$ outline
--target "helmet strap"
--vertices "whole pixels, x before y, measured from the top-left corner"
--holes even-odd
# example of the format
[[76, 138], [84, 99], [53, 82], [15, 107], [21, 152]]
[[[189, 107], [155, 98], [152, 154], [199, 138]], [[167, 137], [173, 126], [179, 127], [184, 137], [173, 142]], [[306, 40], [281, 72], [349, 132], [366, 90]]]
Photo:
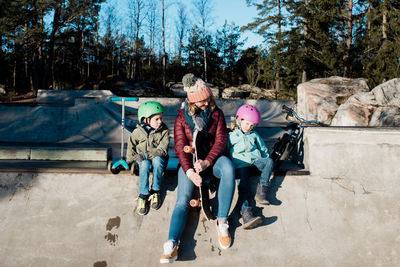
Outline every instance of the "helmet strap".
[[237, 116], [236, 115], [235, 121], [240, 130], [242, 130], [241, 127], [241, 125], [239, 121]]

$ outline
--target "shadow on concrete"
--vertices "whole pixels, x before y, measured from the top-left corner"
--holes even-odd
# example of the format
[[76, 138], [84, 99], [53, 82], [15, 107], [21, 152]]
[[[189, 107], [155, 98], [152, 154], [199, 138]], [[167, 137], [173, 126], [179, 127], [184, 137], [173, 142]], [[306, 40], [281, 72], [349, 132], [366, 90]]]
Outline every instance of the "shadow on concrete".
[[[249, 203], [254, 209], [253, 211], [255, 216], [260, 216], [263, 220], [262, 224], [257, 227], [263, 227], [272, 224], [278, 220], [278, 216], [265, 217], [263, 214], [263, 210], [269, 206], [258, 206], [254, 198], [256, 191], [257, 185], [259, 181], [259, 172], [255, 172], [250, 179], [250, 186], [251, 190]], [[242, 226], [241, 219], [240, 211], [241, 207], [241, 203], [237, 202], [233, 203], [235, 206], [230, 215], [229, 220], [230, 232], [232, 240], [232, 245], [234, 242], [236, 229]], [[282, 201], [276, 198], [276, 195], [284, 180], [284, 176], [278, 176], [274, 175], [271, 179], [271, 188], [268, 195], [268, 200], [270, 201], [270, 205], [281, 205]]]
[[[180, 241], [180, 245], [178, 251], [178, 261], [191, 261], [196, 259], [196, 255], [194, 250], [197, 244], [197, 240], [195, 238], [195, 233], [197, 228], [199, 224], [200, 212], [200, 208], [189, 208], [187, 220], [186, 225], [181, 237]], [[201, 238], [201, 236], [198, 237]]]
[[274, 205], [278, 206], [282, 204], [282, 201], [276, 198], [276, 195], [284, 180], [285, 175], [286, 177], [286, 172], [284, 172], [283, 175], [276, 176], [275, 173], [271, 180], [271, 187], [268, 195], [268, 199], [270, 203], [270, 205]]
[[0, 173], [0, 199], [9, 197], [10, 202], [13, 196], [19, 192], [28, 191], [33, 187], [38, 175], [34, 172], [30, 173]]

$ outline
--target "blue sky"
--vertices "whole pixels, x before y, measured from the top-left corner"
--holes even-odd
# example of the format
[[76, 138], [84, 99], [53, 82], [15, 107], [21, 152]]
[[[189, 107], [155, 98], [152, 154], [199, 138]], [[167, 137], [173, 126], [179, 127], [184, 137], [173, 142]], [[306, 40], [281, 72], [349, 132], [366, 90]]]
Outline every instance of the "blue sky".
[[[255, 7], [248, 7], [245, 0], [213, 0], [214, 4], [214, 10], [213, 15], [215, 19], [215, 24], [221, 27], [224, 23], [226, 19], [228, 23], [233, 22], [240, 27], [254, 21], [257, 16], [257, 11]], [[245, 45], [246, 48], [249, 47], [262, 44], [263, 39], [260, 35], [247, 31], [242, 34], [242, 38], [247, 37], [248, 39]]]

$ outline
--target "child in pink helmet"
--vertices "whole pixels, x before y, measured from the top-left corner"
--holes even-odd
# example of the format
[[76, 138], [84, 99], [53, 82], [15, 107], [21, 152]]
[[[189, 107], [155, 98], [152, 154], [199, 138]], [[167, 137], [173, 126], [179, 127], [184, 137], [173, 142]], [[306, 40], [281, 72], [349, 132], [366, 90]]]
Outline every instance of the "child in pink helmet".
[[260, 122], [260, 113], [257, 108], [249, 104], [245, 104], [238, 109], [233, 123], [231, 127], [232, 131], [229, 133], [228, 144], [228, 150], [233, 163], [236, 169], [236, 178], [240, 180], [238, 188], [239, 194], [238, 204], [241, 205], [240, 213], [242, 217], [244, 229], [252, 229], [258, 226], [263, 222], [261, 216], [255, 216], [253, 212], [254, 208], [254, 200], [250, 199], [250, 186], [249, 182], [250, 170], [253, 166], [260, 170], [261, 174], [255, 198], [261, 204], [268, 205], [267, 192], [270, 186], [270, 178], [274, 165], [273, 161], [269, 156], [267, 147], [259, 135], [253, 128]]

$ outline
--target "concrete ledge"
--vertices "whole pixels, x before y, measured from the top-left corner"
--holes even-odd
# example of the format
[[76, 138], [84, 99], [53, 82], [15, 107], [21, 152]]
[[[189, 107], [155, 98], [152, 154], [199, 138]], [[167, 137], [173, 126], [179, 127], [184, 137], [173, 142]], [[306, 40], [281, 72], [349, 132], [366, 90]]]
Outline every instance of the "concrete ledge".
[[19, 148], [13, 147], [15, 148], [0, 147], [0, 160], [14, 159], [17, 160], [29, 160], [30, 158], [30, 148]]
[[304, 134], [304, 151], [306, 168], [310, 170], [311, 174], [322, 177], [335, 178], [345, 178], [362, 180], [371, 184], [384, 183], [390, 183], [395, 178], [400, 177], [400, 171], [399, 167], [400, 157], [400, 128], [384, 128], [328, 127], [324, 128], [316, 127], [310, 127], [305, 129]]
[[108, 161], [111, 157], [111, 148], [100, 148], [94, 147], [90, 148], [68, 147], [8, 147], [4, 146], [0, 148], [0, 160], [41, 160], [64, 161]]

